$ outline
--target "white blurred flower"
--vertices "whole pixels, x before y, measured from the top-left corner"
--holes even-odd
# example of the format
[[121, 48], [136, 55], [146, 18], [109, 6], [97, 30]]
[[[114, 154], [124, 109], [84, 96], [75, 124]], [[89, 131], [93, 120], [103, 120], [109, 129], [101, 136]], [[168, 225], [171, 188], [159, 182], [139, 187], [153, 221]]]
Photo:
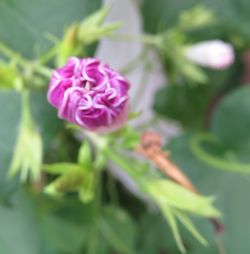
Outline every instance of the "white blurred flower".
[[220, 40], [211, 40], [207, 41], [204, 41], [193, 45], [187, 48], [185, 52], [187, 58], [191, 61], [197, 64], [214, 69], [224, 69], [228, 67], [233, 63], [234, 59], [234, 51], [232, 45], [228, 43], [226, 43]]

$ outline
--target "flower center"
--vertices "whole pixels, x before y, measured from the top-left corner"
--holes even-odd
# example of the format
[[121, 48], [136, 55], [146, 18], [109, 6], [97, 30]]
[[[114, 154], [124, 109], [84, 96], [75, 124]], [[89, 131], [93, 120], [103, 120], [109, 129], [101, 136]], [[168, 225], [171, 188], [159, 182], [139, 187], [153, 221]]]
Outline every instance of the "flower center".
[[91, 90], [92, 86], [90, 82], [88, 81], [86, 81], [84, 85], [83, 85], [86, 90], [89, 91]]

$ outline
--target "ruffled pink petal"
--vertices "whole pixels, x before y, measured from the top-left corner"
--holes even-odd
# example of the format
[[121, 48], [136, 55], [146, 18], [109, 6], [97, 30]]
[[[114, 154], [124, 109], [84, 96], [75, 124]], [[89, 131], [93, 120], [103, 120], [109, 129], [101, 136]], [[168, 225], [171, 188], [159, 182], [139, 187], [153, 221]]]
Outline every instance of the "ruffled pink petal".
[[48, 100], [53, 106], [57, 108], [59, 117], [89, 130], [100, 132], [108, 132], [116, 130], [124, 125], [128, 116], [128, 91], [130, 86], [128, 81], [117, 72], [113, 70], [107, 65], [103, 64], [98, 60], [93, 58], [80, 59], [73, 57], [68, 60], [66, 65], [55, 71], [51, 79], [48, 91]]

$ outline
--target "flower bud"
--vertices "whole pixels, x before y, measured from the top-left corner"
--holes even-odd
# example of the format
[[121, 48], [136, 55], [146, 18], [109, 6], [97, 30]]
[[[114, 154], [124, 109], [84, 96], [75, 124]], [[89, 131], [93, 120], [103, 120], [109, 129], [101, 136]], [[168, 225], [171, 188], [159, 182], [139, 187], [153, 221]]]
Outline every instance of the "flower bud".
[[20, 172], [20, 178], [22, 182], [26, 181], [30, 177], [33, 182], [39, 180], [42, 161], [42, 155], [43, 151], [42, 144], [42, 139], [32, 119], [30, 107], [29, 102], [29, 91], [22, 91], [22, 112], [21, 123], [13, 155], [11, 163], [8, 174], [10, 178]]
[[79, 25], [78, 33], [77, 33], [79, 41], [85, 45], [88, 45], [98, 40], [103, 37], [108, 36], [114, 32], [116, 30], [121, 27], [121, 23], [119, 22], [114, 22], [106, 24], [104, 24], [104, 21], [108, 14], [110, 8], [106, 6], [104, 6], [99, 10], [84, 19]]
[[53, 73], [50, 84], [47, 97], [50, 104], [57, 108], [59, 117], [82, 127], [88, 130], [95, 131], [101, 133], [110, 132], [122, 127], [127, 119], [128, 113], [128, 91], [130, 86], [128, 81], [117, 72], [109, 68], [109, 66], [101, 63], [98, 59], [90, 58], [81, 59], [73, 57], [68, 60], [67, 64]]
[[228, 67], [233, 63], [234, 59], [234, 53], [232, 45], [228, 43], [226, 43], [220, 40], [209, 40], [211, 41], [206, 41], [195, 44], [192, 46], [188, 47], [185, 53], [187, 58], [191, 61], [197, 64], [214, 69], [224, 69]]

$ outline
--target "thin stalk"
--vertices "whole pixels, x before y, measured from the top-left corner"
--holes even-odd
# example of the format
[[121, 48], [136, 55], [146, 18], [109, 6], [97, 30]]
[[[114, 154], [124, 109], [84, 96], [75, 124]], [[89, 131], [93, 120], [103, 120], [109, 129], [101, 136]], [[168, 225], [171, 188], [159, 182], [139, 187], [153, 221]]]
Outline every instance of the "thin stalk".
[[56, 46], [54, 47], [53, 47], [46, 52], [46, 53], [39, 57], [39, 63], [41, 64], [45, 64], [49, 62], [58, 52], [58, 47]]
[[23, 92], [22, 90], [22, 122], [29, 126], [33, 124], [31, 113], [30, 106], [30, 92], [28, 90], [24, 90]]
[[27, 69], [32, 69], [38, 73], [39, 73], [48, 78], [52, 77], [51, 76], [52, 70], [49, 68], [37, 62], [33, 62], [26, 59], [21, 56], [21, 55], [14, 51], [6, 45], [4, 43], [0, 42], [0, 52], [10, 59], [15, 59], [19, 65], [21, 65], [24, 69], [29, 70]]
[[112, 175], [110, 174], [108, 174], [108, 180], [107, 184], [109, 195], [110, 198], [112, 203], [116, 205], [119, 205], [119, 197], [117, 189], [116, 182]]
[[0, 43], [0, 52], [6, 56], [6, 57], [17, 60], [19, 64], [20, 64], [26, 67], [28, 65], [28, 61], [27, 61], [21, 57], [18, 53], [14, 51], [3, 43], [1, 41]]
[[201, 143], [203, 142], [207, 142], [211, 144], [216, 144], [218, 143], [217, 139], [213, 135], [205, 133], [200, 133], [195, 135], [191, 138], [190, 145], [191, 150], [196, 157], [205, 163], [215, 168], [217, 168], [223, 170], [237, 172], [246, 173], [250, 173], [250, 164], [246, 164], [229, 161], [222, 158], [210, 154], [201, 147]]

